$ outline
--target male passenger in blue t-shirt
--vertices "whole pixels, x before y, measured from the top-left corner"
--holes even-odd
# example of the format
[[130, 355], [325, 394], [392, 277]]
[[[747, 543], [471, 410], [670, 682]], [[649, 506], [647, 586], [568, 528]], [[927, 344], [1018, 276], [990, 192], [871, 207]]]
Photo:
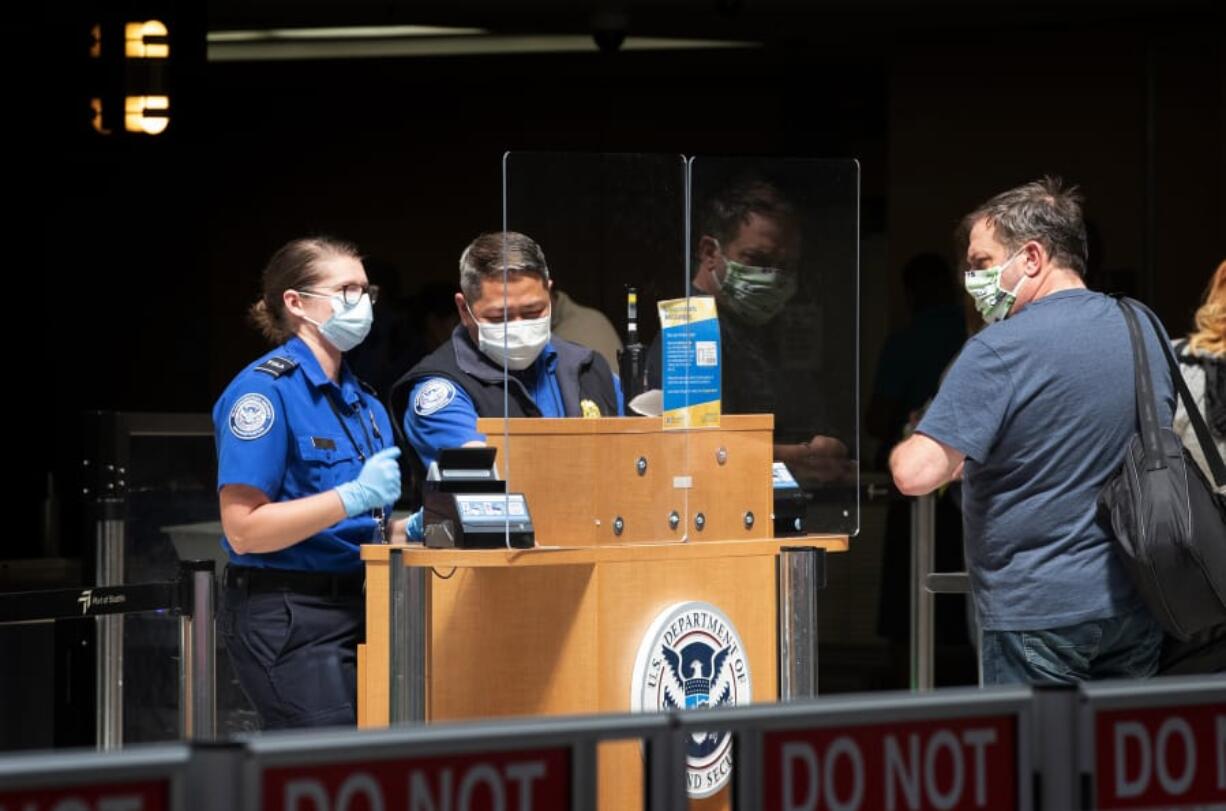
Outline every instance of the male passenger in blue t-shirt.
[[[1097, 516], [1097, 496], [1107, 478], [1120, 466], [1128, 440], [1137, 430], [1132, 352], [1124, 319], [1115, 300], [1085, 288], [1086, 236], [1077, 189], [1064, 189], [1058, 179], [1045, 178], [995, 196], [962, 220], [967, 241], [965, 285], [988, 326], [967, 342], [912, 436], [895, 447], [889, 462], [897, 487], [908, 495], [923, 495], [962, 477], [966, 558], [983, 637], [980, 651], [984, 683], [1068, 683], [1109, 677], [1144, 678], [1156, 672], [1163, 632], [1141, 602], [1115, 552], [1110, 527]], [[1147, 329], [1148, 358], [1162, 422], [1171, 424], [1175, 397], [1158, 336]]]

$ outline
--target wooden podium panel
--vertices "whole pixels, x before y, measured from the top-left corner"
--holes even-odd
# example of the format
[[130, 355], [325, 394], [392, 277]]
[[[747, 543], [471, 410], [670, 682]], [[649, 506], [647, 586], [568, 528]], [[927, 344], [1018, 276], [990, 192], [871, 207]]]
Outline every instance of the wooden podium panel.
[[[500, 476], [505, 471], [509, 491], [525, 493], [540, 544], [563, 538], [568, 546], [674, 540], [736, 539], [765, 539], [771, 536], [772, 485], [771, 480], [773, 416], [769, 415], [724, 415], [720, 429], [662, 430], [662, 418], [539, 419], [479, 419], [478, 428], [498, 450]], [[668, 515], [675, 510], [682, 519], [675, 530], [669, 527]], [[705, 529], [697, 531], [693, 519], [700, 511], [705, 517]], [[625, 527], [620, 537], [614, 533], [614, 519], [621, 516]], [[754, 513], [754, 525], [746, 529], [744, 513]], [[646, 461], [644, 473], [638, 473], [638, 459]]]
[[484, 718], [511, 715], [579, 714], [590, 711], [591, 667], [598, 659], [597, 607], [594, 565], [543, 567], [456, 569], [453, 579], [432, 583], [434, 619], [427, 656], [433, 673], [428, 705], [431, 718], [446, 719]]
[[[405, 565], [432, 567], [428, 588], [427, 717], [429, 721], [630, 711], [633, 661], [651, 620], [674, 603], [696, 600], [718, 605], [740, 633], [750, 663], [754, 701], [774, 701], [777, 695], [777, 610], [775, 561], [780, 547], [797, 545], [797, 538], [750, 541], [636, 544], [558, 549], [460, 551], [426, 549], [418, 544], [405, 545]], [[367, 565], [367, 643], [359, 651], [359, 727], [383, 726], [388, 719], [388, 546], [363, 546], [362, 555]], [[600, 746], [600, 807], [606, 809], [636, 808], [642, 791], [642, 755], [636, 742]], [[847, 549], [846, 537], [807, 538], [802, 543], [838, 552]], [[699, 809], [727, 807], [727, 791], [691, 805]]]

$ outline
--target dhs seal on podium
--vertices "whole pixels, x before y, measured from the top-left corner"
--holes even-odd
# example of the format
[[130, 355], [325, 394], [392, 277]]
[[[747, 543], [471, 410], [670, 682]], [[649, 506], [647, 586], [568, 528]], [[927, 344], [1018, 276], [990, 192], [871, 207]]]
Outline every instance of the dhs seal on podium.
[[[672, 605], [653, 620], [643, 638], [637, 654], [632, 677], [631, 709], [635, 711], [664, 711], [750, 704], [752, 699], [751, 673], [742, 641], [736, 629], [720, 609], [708, 603], [691, 601]], [[732, 738], [728, 732], [699, 732], [691, 735], [687, 742], [688, 794], [696, 799], [711, 796], [728, 784], [732, 773]]]

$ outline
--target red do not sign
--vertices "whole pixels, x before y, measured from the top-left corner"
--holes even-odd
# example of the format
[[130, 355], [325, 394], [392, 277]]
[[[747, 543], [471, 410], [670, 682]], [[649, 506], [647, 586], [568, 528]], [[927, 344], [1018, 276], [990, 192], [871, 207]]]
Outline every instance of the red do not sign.
[[1095, 719], [1095, 807], [1102, 809], [1161, 807], [1165, 808], [1198, 807], [1210, 804], [1226, 804], [1226, 704], [1218, 703], [1156, 708], [1106, 710], [1098, 712]]
[[797, 811], [879, 809], [905, 811], [1016, 808], [1018, 800], [1017, 725], [1012, 715], [772, 732], [764, 737], [763, 808], [773, 811]]

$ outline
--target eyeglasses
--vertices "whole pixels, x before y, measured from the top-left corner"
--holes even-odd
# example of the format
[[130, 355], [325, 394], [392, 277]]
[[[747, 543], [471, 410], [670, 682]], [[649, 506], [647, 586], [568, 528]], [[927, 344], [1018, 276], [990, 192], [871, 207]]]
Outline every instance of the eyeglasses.
[[299, 293], [307, 296], [320, 298], [330, 298], [334, 293], [339, 293], [347, 306], [353, 306], [359, 303], [363, 294], [368, 294], [372, 305], [377, 302], [380, 288], [376, 285], [348, 284], [334, 290], [332, 294], [326, 295], [303, 289]]

